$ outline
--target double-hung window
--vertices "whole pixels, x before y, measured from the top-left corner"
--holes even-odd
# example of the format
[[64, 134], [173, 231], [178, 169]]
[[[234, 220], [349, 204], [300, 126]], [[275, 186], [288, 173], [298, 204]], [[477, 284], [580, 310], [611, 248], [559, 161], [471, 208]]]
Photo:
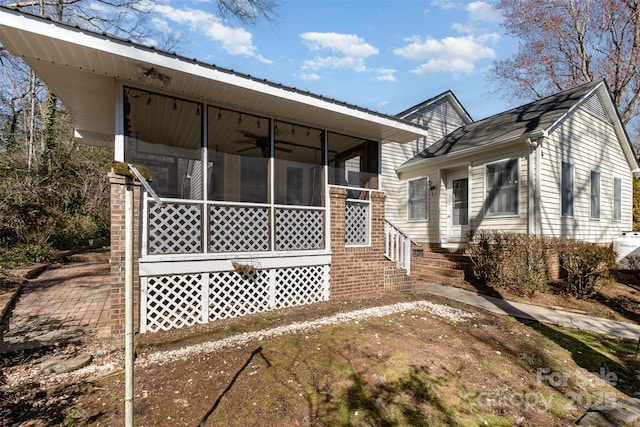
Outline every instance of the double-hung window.
[[519, 190], [518, 186], [519, 180], [519, 167], [518, 158], [501, 162], [488, 164], [486, 168], [486, 215], [491, 216], [518, 215], [518, 200]]
[[592, 219], [600, 219], [600, 172], [592, 169], [591, 174], [590, 184], [591, 216]]
[[562, 161], [561, 182], [561, 212], [562, 216], [573, 216], [574, 213], [573, 208], [573, 201], [574, 197], [573, 188], [573, 164], [568, 162]]
[[614, 188], [613, 220], [616, 221], [621, 221], [622, 198], [621, 189], [622, 183], [621, 178], [614, 178]]
[[427, 196], [429, 184], [428, 177], [408, 181], [408, 220], [428, 220], [428, 196]]

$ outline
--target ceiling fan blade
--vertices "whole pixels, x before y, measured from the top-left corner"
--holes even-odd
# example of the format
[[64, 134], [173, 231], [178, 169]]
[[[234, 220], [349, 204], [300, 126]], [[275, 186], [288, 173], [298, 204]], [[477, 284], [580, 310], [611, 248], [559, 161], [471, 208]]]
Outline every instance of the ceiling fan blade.
[[257, 148], [260, 148], [256, 146], [252, 146], [254, 147], [250, 147], [242, 149], [237, 151], [236, 153], [240, 153], [250, 150]]
[[276, 150], [288, 153], [292, 153], [292, 150], [290, 149], [276, 146], [275, 149]]

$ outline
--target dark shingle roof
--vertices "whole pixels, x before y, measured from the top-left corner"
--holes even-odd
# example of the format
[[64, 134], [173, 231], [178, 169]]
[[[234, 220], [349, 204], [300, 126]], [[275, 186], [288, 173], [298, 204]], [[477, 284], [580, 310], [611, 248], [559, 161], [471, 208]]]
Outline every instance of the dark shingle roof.
[[459, 128], [435, 143], [402, 165], [405, 166], [425, 159], [438, 157], [502, 141], [508, 141], [538, 129], [545, 130], [554, 123], [584, 97], [603, 81], [591, 82], [495, 115]]

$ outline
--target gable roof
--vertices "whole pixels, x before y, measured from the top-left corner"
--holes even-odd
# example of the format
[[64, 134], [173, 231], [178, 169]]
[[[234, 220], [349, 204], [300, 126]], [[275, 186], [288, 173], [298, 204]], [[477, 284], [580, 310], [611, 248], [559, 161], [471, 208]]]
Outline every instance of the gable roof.
[[518, 142], [524, 142], [529, 138], [534, 140], [549, 133], [569, 114], [595, 92], [599, 92], [604, 102], [603, 106], [613, 124], [628, 161], [633, 170], [638, 167], [626, 133], [611, 99], [609, 91], [604, 80], [590, 82], [556, 94], [486, 118], [459, 128], [433, 144], [399, 167], [397, 171], [402, 172], [430, 161], [442, 161], [497, 146]]
[[447, 99], [462, 118], [464, 122], [469, 123], [473, 122], [473, 119], [451, 90], [448, 90], [400, 112], [395, 116], [403, 119], [410, 120], [413, 115], [420, 112], [442, 100]]
[[368, 139], [383, 141], [409, 142], [426, 135], [426, 128], [401, 119], [262, 79], [158, 50], [108, 35], [93, 32], [0, 6], [0, 41], [9, 52], [22, 58], [62, 101], [73, 117], [76, 135], [96, 145], [112, 145], [115, 138], [116, 121], [119, 114], [116, 110], [119, 82], [168, 94], [206, 102], [226, 108], [250, 112], [306, 125], [320, 127]]

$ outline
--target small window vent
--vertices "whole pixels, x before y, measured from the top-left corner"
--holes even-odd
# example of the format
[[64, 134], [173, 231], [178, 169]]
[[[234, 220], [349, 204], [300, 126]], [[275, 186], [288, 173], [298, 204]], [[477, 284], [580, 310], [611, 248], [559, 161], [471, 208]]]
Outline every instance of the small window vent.
[[608, 121], [608, 117], [603, 107], [599, 97], [595, 92], [585, 101], [584, 106], [587, 111], [604, 121]]

